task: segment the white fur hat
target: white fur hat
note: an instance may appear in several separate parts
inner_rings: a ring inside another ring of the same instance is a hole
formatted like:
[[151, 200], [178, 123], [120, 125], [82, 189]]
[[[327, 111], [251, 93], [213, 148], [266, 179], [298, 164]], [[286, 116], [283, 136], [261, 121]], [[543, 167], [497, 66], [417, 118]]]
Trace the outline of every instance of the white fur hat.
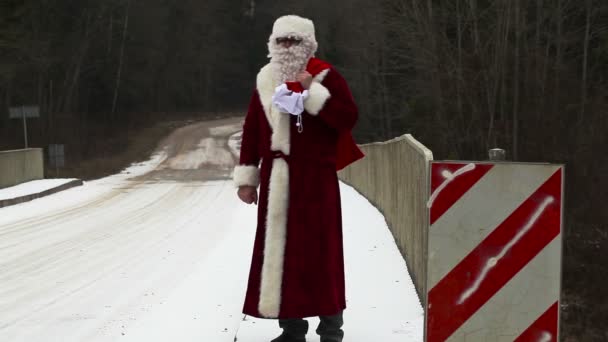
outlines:
[[272, 33], [270, 38], [273, 39], [280, 37], [295, 36], [311, 40], [316, 44], [314, 24], [311, 20], [295, 15], [286, 15], [278, 18], [274, 23]]

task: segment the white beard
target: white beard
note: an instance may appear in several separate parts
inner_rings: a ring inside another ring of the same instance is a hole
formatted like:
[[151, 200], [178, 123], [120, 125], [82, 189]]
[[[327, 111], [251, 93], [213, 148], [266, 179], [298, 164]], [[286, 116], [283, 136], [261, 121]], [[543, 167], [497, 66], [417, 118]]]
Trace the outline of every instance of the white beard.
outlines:
[[297, 73], [305, 70], [308, 61], [313, 55], [316, 48], [315, 44], [304, 38], [298, 45], [293, 45], [286, 49], [272, 40], [268, 43], [270, 52], [269, 57], [271, 58], [270, 63], [273, 69], [275, 77], [275, 83], [280, 84], [289, 81], [295, 81]]

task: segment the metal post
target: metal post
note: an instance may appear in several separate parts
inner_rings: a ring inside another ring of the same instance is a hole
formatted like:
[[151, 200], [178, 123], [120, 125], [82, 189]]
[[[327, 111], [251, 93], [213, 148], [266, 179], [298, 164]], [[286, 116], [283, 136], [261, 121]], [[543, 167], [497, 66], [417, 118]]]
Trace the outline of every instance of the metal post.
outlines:
[[489, 150], [489, 160], [494, 161], [504, 161], [506, 158], [506, 151], [503, 149], [498, 148], [494, 148]]
[[27, 122], [24, 108], [25, 107], [21, 106], [21, 110], [23, 121], [24, 137], [25, 143], [25, 147], [27, 150], [28, 146], [27, 129]]

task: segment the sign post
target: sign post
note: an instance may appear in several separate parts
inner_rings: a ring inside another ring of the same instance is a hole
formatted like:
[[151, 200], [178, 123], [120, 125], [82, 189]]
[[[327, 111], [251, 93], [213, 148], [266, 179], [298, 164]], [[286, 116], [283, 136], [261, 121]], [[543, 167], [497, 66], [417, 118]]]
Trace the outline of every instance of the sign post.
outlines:
[[23, 122], [24, 137], [25, 145], [26, 150], [28, 146], [27, 121], [26, 118], [30, 118], [39, 117], [39, 106], [29, 105], [31, 106], [25, 106], [9, 107], [9, 118], [13, 119], [14, 118], [18, 119], [21, 118]]
[[48, 149], [50, 166], [55, 168], [56, 173], [55, 176], [57, 177], [59, 174], [58, 169], [64, 167], [65, 163], [64, 144], [50, 144]]

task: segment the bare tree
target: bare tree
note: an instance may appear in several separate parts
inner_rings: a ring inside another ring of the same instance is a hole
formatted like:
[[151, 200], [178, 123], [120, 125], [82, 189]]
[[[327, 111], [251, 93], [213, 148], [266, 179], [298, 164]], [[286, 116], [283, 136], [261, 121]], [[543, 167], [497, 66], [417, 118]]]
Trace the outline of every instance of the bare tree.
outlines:
[[514, 17], [515, 24], [514, 26], [516, 39], [515, 40], [514, 62], [513, 99], [513, 111], [512, 150], [513, 160], [518, 160], [518, 136], [519, 128], [518, 130], [519, 110], [519, 83], [520, 47], [521, 24], [520, 21], [520, 7], [519, 0], [514, 0]]
[[585, 0], [585, 33], [583, 43], [582, 73], [581, 80], [581, 98], [580, 102], [579, 123], [583, 120], [585, 113], [585, 106], [587, 99], [587, 79], [588, 57], [589, 46], [591, 25], [592, 17], [592, 0]]
[[126, 5], [122, 35], [120, 51], [119, 58], [119, 62], [117, 70], [115, 87], [114, 88], [114, 92], [111, 109], [111, 114], [114, 115], [116, 111], [116, 108], [119, 90], [120, 83], [123, 64], [125, 43], [127, 34], [129, 18], [129, 12], [131, 0], [125, 0], [127, 1]]

